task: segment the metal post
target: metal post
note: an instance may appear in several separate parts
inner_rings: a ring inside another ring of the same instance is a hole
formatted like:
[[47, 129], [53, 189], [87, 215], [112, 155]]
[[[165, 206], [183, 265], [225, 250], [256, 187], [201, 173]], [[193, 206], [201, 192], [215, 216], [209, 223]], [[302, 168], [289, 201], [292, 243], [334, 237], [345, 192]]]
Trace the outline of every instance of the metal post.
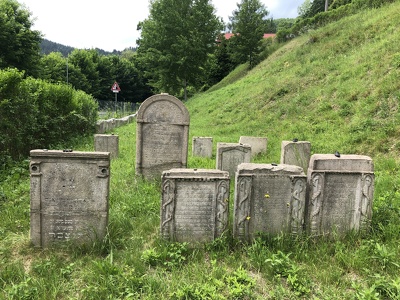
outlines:
[[115, 92], [114, 95], [115, 93], [115, 118], [117, 118], [117, 94], [119, 94]]

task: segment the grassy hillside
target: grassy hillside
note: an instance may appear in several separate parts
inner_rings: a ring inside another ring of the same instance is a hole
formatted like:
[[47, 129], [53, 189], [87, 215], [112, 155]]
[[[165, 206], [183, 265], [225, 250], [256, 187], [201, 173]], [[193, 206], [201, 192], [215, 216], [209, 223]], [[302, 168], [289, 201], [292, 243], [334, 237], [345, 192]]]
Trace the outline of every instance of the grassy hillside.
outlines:
[[191, 132], [195, 135], [213, 135], [218, 140], [226, 140], [237, 141], [240, 135], [250, 135], [267, 136], [270, 141], [271, 159], [276, 161], [279, 157], [280, 141], [295, 138], [311, 141], [313, 153], [333, 153], [337, 150], [343, 153], [351, 154], [356, 153], [374, 156], [381, 154], [395, 156], [400, 152], [400, 117], [398, 108], [400, 95], [400, 46], [399, 39], [400, 17], [400, 4], [396, 3], [378, 11], [370, 10], [310, 32], [292, 41], [276, 52], [240, 80], [235, 83], [193, 98], [187, 104], [192, 117]]
[[[295, 39], [281, 48], [253, 70], [247, 72], [243, 66], [211, 90], [191, 99], [186, 104], [191, 114], [190, 141], [193, 136], [212, 136], [215, 142], [237, 142], [241, 135], [268, 136], [268, 154], [256, 158], [258, 162], [279, 162], [281, 141], [295, 138], [311, 141], [313, 153], [367, 154], [374, 159], [376, 171], [373, 219], [370, 233], [315, 239], [306, 237], [292, 238], [288, 236], [261, 237], [248, 246], [231, 239], [231, 233], [196, 250], [185, 243], [169, 243], [159, 238], [160, 182], [144, 182], [135, 176], [135, 123], [116, 129], [120, 142], [119, 157], [111, 163], [110, 206], [108, 234], [104, 240], [85, 247], [60, 245], [52, 249], [35, 249], [29, 242], [29, 175], [26, 161], [1, 175], [0, 196], [0, 299], [400, 299], [400, 209], [399, 146], [400, 46], [398, 42], [400, 23], [400, 2], [387, 7], [353, 16]], [[57, 147], [93, 152], [93, 136], [74, 143]], [[189, 156], [189, 168], [215, 168], [215, 160]], [[233, 192], [230, 199], [232, 207]]]

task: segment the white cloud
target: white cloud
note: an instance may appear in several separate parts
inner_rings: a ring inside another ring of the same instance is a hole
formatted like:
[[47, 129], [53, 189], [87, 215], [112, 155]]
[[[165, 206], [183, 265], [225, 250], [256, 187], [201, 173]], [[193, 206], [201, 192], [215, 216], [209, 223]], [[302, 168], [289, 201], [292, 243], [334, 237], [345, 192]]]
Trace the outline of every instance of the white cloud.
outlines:
[[[136, 30], [138, 22], [142, 21], [147, 18], [149, 10], [149, 2], [140, 0], [116, 0], [112, 1], [98, 0], [70, 0], [66, 1], [44, 0], [18, 0], [27, 6], [36, 20], [33, 28], [42, 32], [46, 39], [62, 44], [78, 48], [99, 48], [107, 51], [118, 50], [122, 50], [127, 47], [134, 47], [139, 36], [139, 32]], [[262, 0], [274, 19], [286, 17], [293, 18], [297, 16], [297, 7], [305, 0]], [[228, 22], [228, 18], [236, 8], [239, 1], [219, 0], [212, 1], [217, 10], [217, 15], [223, 18], [225, 22]]]

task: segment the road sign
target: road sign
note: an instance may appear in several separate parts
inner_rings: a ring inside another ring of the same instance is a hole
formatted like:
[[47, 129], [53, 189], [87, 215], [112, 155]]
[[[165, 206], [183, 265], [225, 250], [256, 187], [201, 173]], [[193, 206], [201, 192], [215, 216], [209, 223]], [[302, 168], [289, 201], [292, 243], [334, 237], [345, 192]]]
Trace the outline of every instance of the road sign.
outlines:
[[121, 90], [117, 82], [113, 82], [115, 83], [113, 84], [111, 90], [115, 93], [117, 93], [121, 91]]

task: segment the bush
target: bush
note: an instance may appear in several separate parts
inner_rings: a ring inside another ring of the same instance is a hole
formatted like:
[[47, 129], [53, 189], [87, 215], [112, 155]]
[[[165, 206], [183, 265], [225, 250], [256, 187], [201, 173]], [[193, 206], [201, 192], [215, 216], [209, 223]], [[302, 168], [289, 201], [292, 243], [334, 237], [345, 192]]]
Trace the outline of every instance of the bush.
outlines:
[[94, 131], [97, 114], [97, 105], [92, 97], [65, 84], [52, 84], [45, 81], [31, 78], [24, 78], [24, 73], [14, 69], [0, 70], [0, 154], [9, 155], [15, 160], [28, 155], [30, 150], [36, 148], [47, 148], [73, 137]]

